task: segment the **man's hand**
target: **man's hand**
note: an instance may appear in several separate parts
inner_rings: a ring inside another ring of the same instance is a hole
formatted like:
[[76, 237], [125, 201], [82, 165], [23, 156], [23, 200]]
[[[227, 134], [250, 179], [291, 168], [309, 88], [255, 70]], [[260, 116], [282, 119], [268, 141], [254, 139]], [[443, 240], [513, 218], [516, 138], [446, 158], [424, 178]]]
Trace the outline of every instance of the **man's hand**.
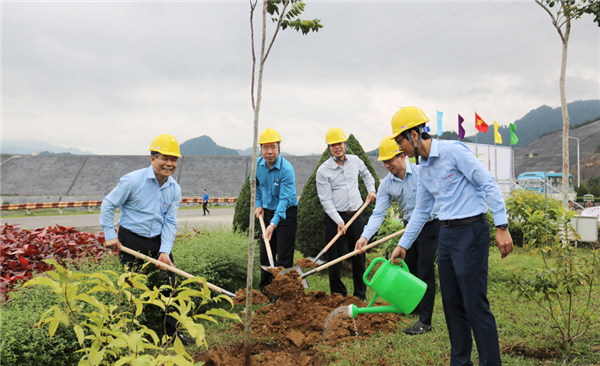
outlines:
[[[158, 261], [166, 264], [170, 266], [175, 267], [175, 266], [171, 261], [168, 253], [161, 252], [158, 258]], [[169, 270], [157, 264], [157, 267], [162, 270], [165, 271]]]
[[345, 225], [344, 221], [341, 221], [338, 225], [337, 230], [338, 234], [340, 232], [342, 232], [342, 235], [345, 235], [347, 230], [345, 226]]
[[265, 239], [270, 242], [272, 235], [276, 227], [275, 225], [271, 223], [266, 227], [266, 231], [267, 232], [263, 233], [263, 239]]
[[501, 253], [501, 258], [505, 258], [508, 254], [512, 252], [514, 248], [512, 238], [508, 230], [509, 229], [504, 229], [496, 228], [496, 242], [499, 249]]
[[258, 218], [262, 216], [264, 216], [264, 211], [262, 207], [259, 207], [255, 209], [255, 217]]
[[366, 198], [366, 202], [370, 203], [376, 200], [376, 192], [369, 192], [367, 197]]
[[368, 243], [367, 239], [365, 237], [361, 236], [355, 245], [355, 250], [359, 250], [359, 254], [363, 254], [367, 251], [364, 248]]
[[394, 264], [399, 264], [397, 259], [401, 259], [404, 260], [406, 255], [406, 249], [398, 245], [394, 250], [392, 254], [391, 259], [390, 261]]
[[118, 238], [113, 238], [115, 239], [106, 240], [104, 244], [107, 247], [113, 249], [117, 249], [119, 252], [121, 249], [122, 245]]

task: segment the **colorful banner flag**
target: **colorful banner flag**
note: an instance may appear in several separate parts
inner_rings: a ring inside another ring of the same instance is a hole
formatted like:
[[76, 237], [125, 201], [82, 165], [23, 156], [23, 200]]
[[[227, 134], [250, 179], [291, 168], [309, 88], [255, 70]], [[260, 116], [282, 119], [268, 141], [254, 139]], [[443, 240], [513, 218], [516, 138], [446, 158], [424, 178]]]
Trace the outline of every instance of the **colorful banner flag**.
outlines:
[[502, 138], [498, 130], [499, 126], [497, 122], [498, 121], [494, 121], [494, 140], [495, 144], [502, 144]]
[[458, 128], [459, 132], [458, 135], [458, 139], [460, 139], [464, 138], [465, 134], [465, 131], [463, 127], [462, 128], [462, 124], [464, 121], [463, 117], [459, 114], [458, 115]]
[[442, 127], [442, 121], [443, 111], [437, 111], [437, 134], [438, 136], [442, 136], [443, 132]]
[[475, 112], [475, 122], [476, 126], [475, 126], [477, 130], [483, 132], [483, 133], [487, 133], [488, 128], [488, 124], [485, 123], [479, 115]]
[[516, 125], [511, 123], [510, 126], [510, 144], [512, 145], [516, 145], [518, 142], [519, 141], [517, 136], [515, 132], [516, 132]]

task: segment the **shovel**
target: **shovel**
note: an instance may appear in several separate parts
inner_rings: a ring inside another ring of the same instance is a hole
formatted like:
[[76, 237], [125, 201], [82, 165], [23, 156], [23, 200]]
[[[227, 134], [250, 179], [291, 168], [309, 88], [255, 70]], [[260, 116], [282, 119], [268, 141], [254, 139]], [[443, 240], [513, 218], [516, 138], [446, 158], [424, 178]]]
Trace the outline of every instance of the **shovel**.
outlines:
[[[261, 265], [261, 268], [266, 271], [267, 271], [268, 268], [276, 268], [274, 265], [271, 249], [270, 245], [268, 240], [263, 236], [263, 240], [265, 241], [265, 244], [270, 264], [270, 267], [265, 266]], [[259, 219], [261, 226], [263, 234], [264, 235], [266, 231], [264, 223], [262, 216], [260, 216]], [[295, 266], [287, 269], [287, 271], [291, 270], [295, 270], [302, 274], [302, 270], [300, 266]]]
[[[313, 269], [307, 273], [303, 273], [301, 269], [296, 269], [296, 267], [285, 269], [279, 273], [280, 275], [284, 274], [292, 270], [296, 270], [300, 274], [300, 278], [305, 289], [309, 287], [306, 277], [310, 276], [344, 260], [360, 253], [359, 249], [354, 251], [347, 254], [329, 262], [318, 267]], [[403, 229], [395, 233], [391, 234], [364, 247], [364, 251], [396, 237], [404, 233], [406, 229]]]
[[[310, 260], [315, 263], [319, 265], [321, 265], [325, 263], [325, 261], [319, 259], [336, 241], [342, 234], [342, 231], [338, 231], [336, 235], [323, 249], [315, 258], [309, 257], [307, 258]], [[345, 224], [344, 229], [347, 229], [353, 222], [362, 212], [366, 207], [370, 203], [366, 202], [365, 202], [349, 221]]]
[[269, 267], [262, 265], [260, 266], [263, 270], [267, 271], [268, 268], [275, 268], [270, 244], [268, 239], [265, 238], [266, 230], [262, 214], [259, 218], [260, 223], [263, 235], [263, 239], [265, 244], [266, 249], [270, 265]]
[[[143, 260], [148, 261], [156, 265], [160, 268], [165, 268], [172, 272], [180, 275], [186, 278], [193, 278], [194, 276], [174, 267], [161, 262], [153, 258], [133, 250], [122, 245], [120, 250]], [[232, 298], [236, 298], [236, 295], [219, 287], [207, 282], [207, 287], [212, 290], [221, 294], [227, 295]]]

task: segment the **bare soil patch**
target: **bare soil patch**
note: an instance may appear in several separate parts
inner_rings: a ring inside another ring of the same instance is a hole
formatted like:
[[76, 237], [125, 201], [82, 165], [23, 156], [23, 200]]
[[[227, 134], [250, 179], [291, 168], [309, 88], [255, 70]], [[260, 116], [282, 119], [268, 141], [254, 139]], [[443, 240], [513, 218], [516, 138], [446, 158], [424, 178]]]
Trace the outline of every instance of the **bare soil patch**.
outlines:
[[[343, 306], [354, 304], [359, 307], [366, 307], [366, 303], [353, 296], [344, 297], [338, 294], [329, 295], [322, 291], [311, 291], [306, 293], [295, 270], [282, 275], [276, 275], [273, 282], [267, 289], [270, 293], [278, 298], [275, 303], [270, 303], [256, 311], [252, 319], [252, 334], [253, 340], [252, 365], [267, 365], [280, 366], [284, 365], [317, 366], [328, 364], [328, 360], [320, 354], [315, 346], [319, 344], [338, 345], [339, 343], [360, 341], [378, 332], [396, 332], [399, 322], [409, 323], [396, 314], [361, 314], [356, 319], [356, 329], [351, 318], [346, 315], [338, 317], [330, 323], [327, 332], [324, 332], [325, 321], [333, 311]], [[205, 353], [195, 355], [195, 361], [205, 361], [206, 365], [223, 366], [235, 366], [244, 364], [243, 344], [214, 348]], [[383, 358], [378, 360], [373, 360], [373, 365], [387, 365], [387, 360]], [[244, 333], [244, 324], [240, 323], [232, 331]], [[376, 303], [377, 306], [385, 303]]]

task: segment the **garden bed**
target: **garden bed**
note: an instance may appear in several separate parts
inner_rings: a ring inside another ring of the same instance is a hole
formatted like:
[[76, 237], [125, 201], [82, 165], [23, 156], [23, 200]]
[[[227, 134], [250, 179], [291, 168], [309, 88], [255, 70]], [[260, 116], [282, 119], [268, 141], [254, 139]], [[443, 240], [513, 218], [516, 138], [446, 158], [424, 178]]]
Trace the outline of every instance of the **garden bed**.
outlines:
[[[319, 352], [318, 345], [323, 344], [333, 346], [346, 342], [359, 342], [378, 332], [397, 332], [399, 322], [409, 323], [396, 314], [361, 314], [353, 321], [347, 314], [347, 305], [354, 304], [360, 308], [368, 305], [353, 296], [344, 297], [339, 294], [329, 295], [322, 291], [305, 292], [296, 271], [291, 271], [283, 275], [276, 275], [272, 284], [266, 288], [270, 295], [277, 296], [277, 301], [266, 305], [257, 310], [252, 318], [252, 365], [271, 365], [275, 366], [290, 365], [315, 366], [329, 364], [328, 360]], [[194, 355], [195, 361], [205, 361], [207, 366], [244, 365], [244, 348], [242, 343], [229, 346], [218, 346], [204, 353]], [[232, 330], [244, 334], [244, 324], [240, 323]], [[253, 290], [253, 295], [261, 298], [264, 303], [268, 302], [268, 298]], [[246, 300], [245, 295], [235, 299], [237, 304], [244, 305]], [[373, 365], [387, 365], [386, 359], [374, 360]], [[245, 294], [245, 290], [239, 290], [238, 294]], [[338, 316], [330, 316], [335, 312]], [[244, 320], [244, 314], [239, 315]], [[329, 324], [325, 327], [329, 317]]]

